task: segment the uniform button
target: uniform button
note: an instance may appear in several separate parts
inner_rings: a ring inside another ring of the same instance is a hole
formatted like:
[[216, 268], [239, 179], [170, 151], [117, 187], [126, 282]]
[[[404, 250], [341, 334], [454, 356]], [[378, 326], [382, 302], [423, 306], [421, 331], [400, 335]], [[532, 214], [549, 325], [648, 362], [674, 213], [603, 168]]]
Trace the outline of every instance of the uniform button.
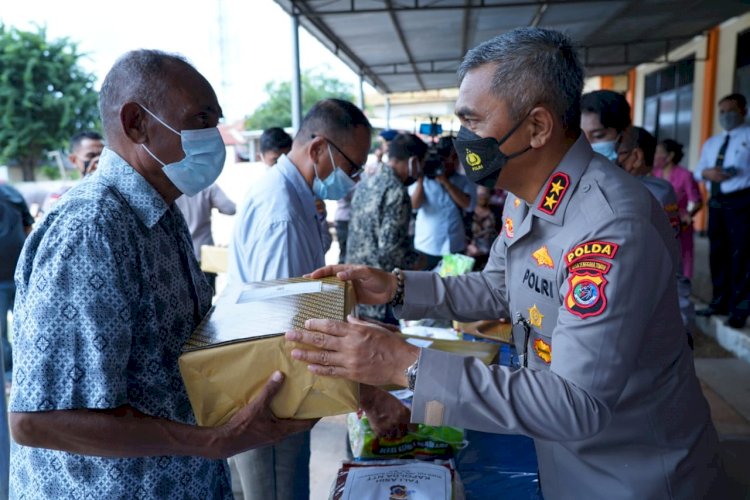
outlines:
[[582, 186], [583, 193], [584, 192], [588, 192], [590, 189], [590, 185], [588, 184], [586, 184]]

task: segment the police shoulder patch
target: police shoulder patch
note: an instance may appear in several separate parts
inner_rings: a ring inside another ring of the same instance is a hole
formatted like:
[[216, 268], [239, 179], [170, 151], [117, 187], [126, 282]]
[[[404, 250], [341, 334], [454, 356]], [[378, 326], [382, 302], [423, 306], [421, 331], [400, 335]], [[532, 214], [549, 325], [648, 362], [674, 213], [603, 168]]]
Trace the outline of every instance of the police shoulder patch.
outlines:
[[552, 176], [543, 195], [537, 208], [542, 212], [549, 215], [554, 215], [564, 195], [570, 184], [570, 180], [568, 175], [562, 172], [558, 172]]
[[[565, 299], [565, 306], [568, 311], [582, 319], [600, 314], [605, 311], [607, 303], [605, 288], [608, 282], [605, 276], [611, 268], [612, 264], [598, 259], [584, 258], [583, 255], [596, 255], [590, 247], [584, 247], [589, 249], [589, 253], [581, 252], [581, 257], [572, 259], [568, 265], [569, 274], [568, 279], [569, 290]], [[616, 245], [610, 248], [612, 256], [616, 251]], [[602, 253], [601, 247], [596, 247]]]
[[589, 241], [577, 245], [570, 250], [566, 255], [566, 262], [569, 268], [575, 261], [595, 257], [613, 259], [615, 256], [619, 247], [617, 244], [605, 241]]

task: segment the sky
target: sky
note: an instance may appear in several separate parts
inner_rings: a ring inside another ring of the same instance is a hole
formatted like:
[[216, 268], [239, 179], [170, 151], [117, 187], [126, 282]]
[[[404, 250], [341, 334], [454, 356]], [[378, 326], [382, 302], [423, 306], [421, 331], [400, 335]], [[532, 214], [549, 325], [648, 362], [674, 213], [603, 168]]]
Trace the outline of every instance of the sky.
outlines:
[[[67, 37], [78, 44], [79, 52], [86, 54], [80, 61], [81, 67], [97, 76], [97, 89], [107, 72], [118, 57], [129, 50], [143, 48], [158, 49], [182, 54], [208, 79], [216, 91], [228, 122], [234, 122], [249, 114], [267, 98], [262, 88], [269, 81], [291, 80], [292, 74], [292, 31], [290, 17], [272, 0], [129, 0], [118, 2], [96, 2], [77, 0], [2, 0], [0, 19], [4, 24], [26, 30], [36, 30], [35, 25], [46, 26], [48, 39]], [[353, 94], [357, 94], [359, 77], [302, 28], [300, 28], [300, 62], [302, 69], [319, 69], [352, 85]]]

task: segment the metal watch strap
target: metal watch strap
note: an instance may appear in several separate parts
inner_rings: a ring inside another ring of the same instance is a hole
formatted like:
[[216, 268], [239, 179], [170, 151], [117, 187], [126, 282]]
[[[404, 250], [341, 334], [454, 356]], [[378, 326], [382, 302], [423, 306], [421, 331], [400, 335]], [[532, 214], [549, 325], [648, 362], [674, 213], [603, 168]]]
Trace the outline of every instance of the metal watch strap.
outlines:
[[396, 276], [397, 282], [397, 288], [395, 293], [390, 303], [390, 305], [394, 308], [398, 306], [403, 305], [404, 295], [404, 277], [403, 273], [399, 267], [393, 269], [392, 273]]
[[407, 380], [407, 386], [409, 390], [414, 391], [416, 382], [417, 374], [418, 372], [419, 356], [416, 361], [406, 369], [404, 373]]

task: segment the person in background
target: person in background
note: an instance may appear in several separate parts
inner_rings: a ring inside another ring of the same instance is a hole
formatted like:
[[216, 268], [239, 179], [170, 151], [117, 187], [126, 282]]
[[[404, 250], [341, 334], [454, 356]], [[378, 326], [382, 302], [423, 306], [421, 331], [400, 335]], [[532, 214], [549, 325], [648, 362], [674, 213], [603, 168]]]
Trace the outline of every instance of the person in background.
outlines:
[[476, 192], [476, 186], [463, 175], [459, 174], [456, 170], [458, 159], [450, 137], [438, 144], [438, 154], [442, 161], [442, 171], [435, 175], [425, 172], [409, 188], [412, 206], [417, 212], [415, 224], [414, 247], [424, 255], [427, 269], [432, 269], [439, 263], [443, 255], [465, 251], [466, 245], [466, 233], [463, 220], [463, 211], [473, 211], [473, 198]]
[[[616, 163], [627, 172], [639, 179], [660, 204], [664, 211], [673, 229], [675, 237], [679, 241], [681, 226], [681, 221], [677, 198], [676, 194], [671, 184], [665, 180], [652, 175], [652, 169], [657, 143], [655, 138], [647, 131], [641, 127], [631, 126], [621, 134], [617, 144], [618, 157]], [[680, 253], [675, 260], [676, 276], [678, 291], [678, 298], [681, 314], [686, 331], [689, 345], [693, 347], [692, 329], [695, 325], [695, 309], [691, 297], [691, 282], [683, 273], [683, 267]]]
[[[326, 263], [322, 229], [316, 216], [315, 199], [337, 200], [346, 195], [362, 171], [370, 147], [371, 125], [361, 110], [350, 102], [338, 99], [325, 99], [315, 104], [304, 118], [288, 155], [282, 155], [275, 166], [258, 182], [251, 187], [236, 218], [229, 252], [229, 279], [233, 282], [248, 282], [298, 277], [310, 273]], [[246, 498], [293, 500], [309, 498], [310, 432], [304, 432], [273, 445], [233, 457]], [[376, 426], [391, 427], [390, 422], [408, 422], [408, 416], [399, 401], [383, 391], [363, 386], [361, 390], [361, 405], [367, 411], [384, 415], [372, 418]]]
[[[408, 226], [411, 213], [411, 202], [407, 189], [419, 177], [428, 146], [418, 137], [412, 134], [398, 134], [389, 144], [389, 163], [375, 174], [362, 181], [355, 193], [352, 203], [352, 216], [346, 263], [363, 264], [388, 271], [396, 268], [413, 269], [418, 259], [408, 235]], [[358, 312], [361, 317], [392, 324], [399, 324], [388, 305], [358, 305]]]
[[292, 145], [292, 137], [279, 127], [273, 127], [264, 130], [260, 137], [260, 160], [269, 167], [274, 166], [280, 156], [287, 154], [290, 150]]
[[584, 94], [581, 101], [581, 129], [593, 150], [613, 162], [617, 159], [616, 143], [619, 137], [632, 124], [630, 115], [631, 109], [624, 95], [610, 90], [600, 90]]
[[[273, 127], [265, 130], [262, 134], [260, 140], [260, 152], [261, 161], [269, 168], [273, 167], [281, 156], [288, 154], [291, 149], [293, 140], [281, 127]], [[327, 210], [324, 202], [320, 199], [316, 198], [315, 203], [317, 219], [320, 226], [323, 239], [324, 249], [326, 253], [330, 248], [333, 240], [327, 219]]]
[[693, 276], [694, 260], [694, 234], [692, 220], [693, 216], [702, 208], [703, 204], [701, 195], [698, 185], [691, 172], [679, 164], [683, 156], [683, 146], [672, 139], [667, 139], [657, 144], [654, 160], [652, 175], [670, 182], [675, 191], [681, 224], [680, 238], [682, 257], [683, 275], [690, 280]]
[[10, 498], [189, 498], [230, 500], [232, 496], [226, 457], [310, 428], [313, 422], [276, 419], [268, 406], [281, 387], [284, 375], [275, 371], [263, 389], [261, 396], [239, 410], [226, 424], [213, 428], [197, 426], [178, 366], [181, 349], [211, 305], [211, 291], [199, 269], [184, 219], [173, 202], [183, 194], [194, 195], [214, 182], [223, 168], [226, 150], [217, 126], [222, 111], [210, 83], [182, 57], [153, 50], [136, 50], [121, 56], [103, 80], [99, 97], [102, 126], [108, 140], [95, 173], [71, 189], [31, 233], [20, 256], [16, 274], [17, 296], [14, 320], [15, 355], [9, 417], [14, 443], [11, 448]]
[[475, 258], [474, 271], [481, 271], [487, 262], [492, 245], [497, 237], [498, 233], [496, 223], [496, 219], [490, 207], [490, 201], [492, 190], [483, 186], [477, 186], [477, 205], [473, 213], [471, 229], [472, 235], [471, 240], [467, 248], [467, 255]]
[[[90, 131], [82, 131], [75, 134], [70, 141], [70, 152], [68, 158], [71, 163], [76, 169], [82, 179], [96, 171], [99, 159], [104, 147], [104, 142], [102, 137], [98, 132]], [[58, 200], [69, 190], [71, 186], [65, 186], [46, 196], [41, 208], [41, 213], [47, 213]]]
[[738, 94], [730, 94], [719, 101], [719, 121], [724, 132], [709, 138], [703, 146], [699, 162], [696, 168], [696, 178], [710, 183], [708, 234], [710, 245], [709, 255], [713, 293], [712, 299], [708, 307], [697, 312], [703, 316], [729, 314], [726, 325], [736, 328], [743, 328], [750, 313], [750, 244], [750, 125], [746, 124], [747, 104], [745, 96]]
[[12, 370], [12, 350], [8, 335], [9, 329], [7, 320], [9, 311], [13, 309], [15, 294], [14, 272], [27, 235], [31, 232], [34, 220], [21, 193], [8, 184], [0, 183], [0, 332], [2, 344], [4, 369], [3, 374]]
[[9, 462], [9, 448], [10, 444], [6, 396], [7, 385], [10, 381], [12, 368], [12, 352], [9, 340], [8, 314], [13, 308], [16, 287], [14, 281], [16, 265], [26, 239], [32, 228], [34, 220], [21, 193], [11, 186], [0, 181], [0, 328], [2, 356], [0, 356], [0, 391], [0, 461], [0, 498], [8, 498]]
[[[212, 209], [217, 209], [219, 213], [233, 216], [236, 212], [236, 205], [221, 189], [218, 185], [214, 183], [194, 196], [182, 196], [175, 201], [183, 215], [191, 236], [195, 256], [200, 266], [201, 260], [201, 245], [214, 245], [211, 222]], [[216, 273], [203, 271], [203, 274], [214, 292], [216, 292]]]
[[374, 161], [367, 163], [363, 174], [363, 178], [373, 175], [386, 165], [388, 157], [388, 151], [390, 142], [398, 135], [398, 131], [391, 129], [384, 129], [378, 134], [379, 144], [373, 149]]

